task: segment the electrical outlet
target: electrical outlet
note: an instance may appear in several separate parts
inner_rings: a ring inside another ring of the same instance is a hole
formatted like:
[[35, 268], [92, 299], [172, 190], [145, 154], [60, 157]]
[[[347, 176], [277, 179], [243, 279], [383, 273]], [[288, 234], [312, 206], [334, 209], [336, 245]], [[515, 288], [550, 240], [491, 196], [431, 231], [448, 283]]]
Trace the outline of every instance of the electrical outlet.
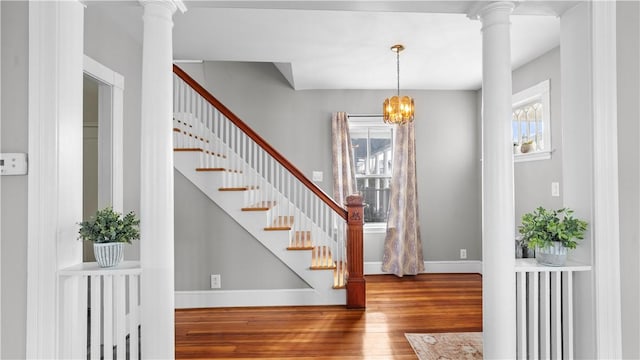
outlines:
[[221, 275], [219, 274], [212, 274], [211, 277], [211, 287], [212, 289], [216, 289], [221, 288]]
[[465, 249], [460, 249], [460, 259], [466, 259], [467, 257], [467, 250]]

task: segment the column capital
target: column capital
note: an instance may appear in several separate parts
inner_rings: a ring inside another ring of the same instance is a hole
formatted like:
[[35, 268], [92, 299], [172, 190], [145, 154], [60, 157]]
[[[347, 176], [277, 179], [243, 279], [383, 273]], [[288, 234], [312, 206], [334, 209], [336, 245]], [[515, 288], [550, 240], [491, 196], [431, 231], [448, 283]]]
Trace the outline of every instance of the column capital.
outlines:
[[515, 2], [511, 1], [482, 1], [476, 3], [470, 7], [467, 13], [467, 17], [473, 20], [481, 20], [484, 26], [488, 26], [493, 24], [487, 24], [487, 22], [489, 15], [501, 13], [509, 16], [515, 7]]
[[182, 13], [187, 11], [186, 7], [182, 0], [139, 0], [139, 2], [143, 7], [143, 8], [147, 6], [145, 5], [154, 4], [166, 6], [173, 15], [178, 8]]

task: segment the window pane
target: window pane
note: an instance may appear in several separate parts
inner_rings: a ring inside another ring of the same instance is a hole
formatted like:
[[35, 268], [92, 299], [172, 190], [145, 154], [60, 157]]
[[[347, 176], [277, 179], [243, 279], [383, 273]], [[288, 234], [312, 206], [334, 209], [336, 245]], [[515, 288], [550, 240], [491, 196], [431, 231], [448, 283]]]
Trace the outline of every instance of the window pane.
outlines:
[[542, 104], [538, 102], [527, 104], [514, 109], [512, 115], [512, 132], [513, 142], [520, 144], [530, 141], [535, 142], [535, 151], [543, 150], [545, 145], [543, 141], [544, 136]]
[[515, 111], [512, 115], [512, 140], [514, 144], [519, 144], [520, 140], [519, 133], [519, 128], [518, 124], [519, 124]]
[[350, 127], [350, 133], [354, 150], [354, 158], [356, 169], [356, 182], [357, 190], [363, 195], [365, 223], [380, 222], [386, 222], [389, 204], [390, 188], [390, 180], [392, 173], [393, 151], [393, 127], [379, 123], [373, 123], [367, 126], [360, 123]]
[[351, 141], [353, 149], [355, 170], [356, 174], [362, 174], [362, 175], [366, 174], [366, 166], [365, 164], [367, 156], [367, 140], [366, 133], [364, 138], [355, 138], [352, 134]]
[[387, 212], [389, 205], [389, 199], [390, 191], [389, 186], [390, 182], [390, 178], [384, 177], [367, 177], [357, 179], [357, 185], [358, 191], [363, 195], [365, 223], [374, 222], [387, 222]]
[[392, 130], [390, 129], [370, 129], [369, 133], [370, 139], [370, 155], [373, 160], [372, 166], [370, 169], [370, 174], [391, 175], [390, 171], [392, 159], [387, 155], [391, 153], [392, 141], [392, 136], [391, 138]]

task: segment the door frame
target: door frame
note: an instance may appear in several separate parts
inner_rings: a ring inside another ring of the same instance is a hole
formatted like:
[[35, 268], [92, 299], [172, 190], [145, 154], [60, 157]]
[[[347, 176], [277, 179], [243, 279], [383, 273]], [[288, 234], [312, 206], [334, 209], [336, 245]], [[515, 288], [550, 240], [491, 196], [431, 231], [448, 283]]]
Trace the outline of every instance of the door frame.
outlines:
[[124, 76], [110, 69], [84, 54], [83, 72], [98, 82], [98, 156], [99, 160], [98, 181], [98, 207], [102, 208], [111, 205], [116, 212], [123, 212], [123, 108]]

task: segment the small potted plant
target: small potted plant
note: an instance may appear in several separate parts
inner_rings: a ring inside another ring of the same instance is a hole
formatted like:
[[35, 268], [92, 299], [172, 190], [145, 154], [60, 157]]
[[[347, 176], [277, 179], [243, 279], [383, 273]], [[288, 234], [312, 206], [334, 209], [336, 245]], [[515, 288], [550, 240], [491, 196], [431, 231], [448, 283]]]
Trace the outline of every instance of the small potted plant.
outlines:
[[522, 216], [522, 225], [519, 226], [519, 232], [522, 236], [524, 244], [530, 249], [535, 249], [537, 262], [541, 264], [552, 266], [564, 266], [567, 256], [567, 249], [575, 249], [577, 245], [577, 240], [582, 240], [588, 225], [586, 221], [579, 219], [573, 218], [573, 211], [567, 208], [563, 208], [558, 210], [548, 210], [542, 207], [538, 207], [533, 213], [527, 213]]
[[132, 240], [136, 240], [140, 238], [139, 229], [139, 220], [133, 212], [130, 212], [123, 217], [121, 213], [115, 212], [111, 207], [107, 207], [97, 211], [95, 215], [90, 220], [79, 223], [80, 227], [79, 232], [79, 239], [93, 242], [94, 252], [96, 260], [101, 267], [114, 267], [122, 261], [123, 255], [124, 243], [131, 244]]

